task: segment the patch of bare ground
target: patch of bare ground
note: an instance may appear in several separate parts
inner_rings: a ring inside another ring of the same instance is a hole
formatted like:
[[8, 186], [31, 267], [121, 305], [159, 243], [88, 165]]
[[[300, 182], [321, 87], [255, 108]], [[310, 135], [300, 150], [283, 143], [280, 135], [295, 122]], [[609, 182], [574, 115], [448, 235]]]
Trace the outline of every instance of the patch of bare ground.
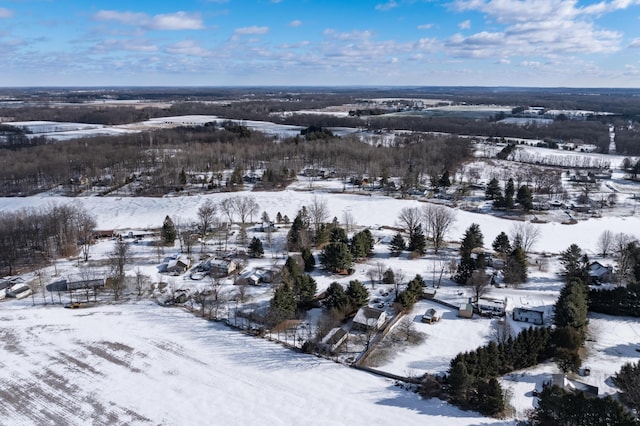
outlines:
[[58, 357], [51, 358], [61, 364], [65, 365], [69, 369], [77, 372], [86, 373], [84, 374], [103, 376], [103, 373], [94, 368], [87, 363], [75, 357], [65, 353], [60, 353]]
[[141, 370], [132, 366], [130, 361], [133, 357], [133, 348], [118, 342], [101, 341], [91, 345], [86, 345], [85, 347], [90, 353], [107, 361], [113, 364], [124, 367], [135, 373], [140, 373]]
[[26, 356], [27, 355], [23, 348], [22, 348], [20, 336], [13, 330], [7, 328], [3, 329], [0, 329], [0, 348], [4, 351], [14, 353], [20, 355]]
[[207, 363], [202, 361], [187, 354], [182, 346], [170, 341], [161, 341], [151, 340], [150, 343], [157, 348], [175, 355], [189, 360], [201, 365], [207, 365]]

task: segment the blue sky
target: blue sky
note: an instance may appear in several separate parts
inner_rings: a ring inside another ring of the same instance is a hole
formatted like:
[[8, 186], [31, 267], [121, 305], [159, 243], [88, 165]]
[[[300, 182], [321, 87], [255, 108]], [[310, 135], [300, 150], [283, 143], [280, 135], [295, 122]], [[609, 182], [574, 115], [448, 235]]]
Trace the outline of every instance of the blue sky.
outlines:
[[0, 86], [204, 85], [209, 86], [246, 85], [438, 85], [612, 87], [640, 87], [640, 0], [583, 1], [537, 0], [459, 0], [445, 1], [419, 0], [352, 1], [314, 0], [263, 0], [103, 1], [9, 0], [0, 3]]

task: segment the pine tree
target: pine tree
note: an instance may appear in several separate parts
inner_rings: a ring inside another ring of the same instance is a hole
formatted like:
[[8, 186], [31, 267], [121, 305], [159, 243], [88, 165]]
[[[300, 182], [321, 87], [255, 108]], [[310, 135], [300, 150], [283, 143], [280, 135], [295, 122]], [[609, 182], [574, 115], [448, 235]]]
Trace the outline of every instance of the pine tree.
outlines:
[[270, 302], [270, 318], [273, 325], [275, 325], [285, 320], [294, 318], [296, 310], [296, 302], [293, 290], [291, 288], [288, 284], [283, 284], [276, 288], [274, 295]]
[[451, 185], [450, 176], [448, 170], [445, 170], [443, 174], [441, 176], [438, 182], [439, 186], [446, 188], [450, 187]]
[[508, 284], [520, 284], [526, 282], [528, 274], [527, 271], [526, 257], [524, 251], [520, 246], [516, 246], [514, 250], [509, 255], [507, 258], [505, 267], [503, 272], [504, 276], [504, 282]]
[[329, 243], [324, 248], [320, 255], [320, 261], [324, 268], [332, 272], [342, 272], [348, 270], [353, 265], [353, 258], [350, 250], [346, 243]]
[[530, 188], [526, 185], [521, 185], [518, 189], [516, 197], [516, 201], [525, 212], [530, 211], [533, 207], [532, 196]]
[[322, 301], [325, 307], [330, 310], [334, 309], [339, 311], [343, 311], [349, 303], [349, 299], [342, 285], [336, 282], [332, 282], [327, 289], [325, 293], [325, 299]]
[[502, 197], [502, 192], [498, 179], [494, 177], [489, 182], [485, 191], [485, 198], [489, 200], [495, 200], [500, 197]]
[[400, 233], [396, 233], [390, 243], [390, 248], [392, 257], [393, 256], [400, 256], [401, 253], [405, 250], [406, 250], [406, 245], [404, 239]]
[[352, 307], [354, 311], [363, 306], [367, 304], [369, 297], [369, 292], [362, 283], [358, 280], [353, 280], [349, 282], [349, 283], [345, 293], [349, 299]]
[[514, 205], [514, 199], [515, 191], [514, 182], [512, 178], [510, 178], [507, 183], [504, 194], [504, 203], [506, 208], [509, 209], [513, 209]]
[[447, 381], [453, 398], [460, 403], [464, 403], [467, 401], [469, 392], [473, 379], [469, 374], [465, 362], [461, 360], [461, 361], [455, 363], [450, 369], [448, 379]]
[[456, 282], [462, 284], [466, 284], [475, 269], [483, 269], [485, 266], [483, 256], [481, 255], [472, 256], [474, 249], [483, 247], [483, 235], [478, 224], [473, 223], [465, 232], [461, 243], [460, 252], [461, 258], [457, 273], [455, 277]]
[[362, 231], [355, 234], [351, 240], [350, 245], [351, 251], [355, 259], [363, 259], [367, 257], [371, 254], [374, 245], [373, 238], [371, 232], [367, 229]]
[[414, 231], [410, 233], [409, 238], [408, 251], [416, 253], [423, 256], [426, 252], [426, 238], [422, 229], [422, 225], [418, 224]]
[[314, 270], [316, 265], [315, 258], [313, 254], [309, 248], [305, 247], [302, 251], [301, 254], [304, 261], [304, 271], [306, 272], [310, 272]]
[[498, 234], [492, 244], [493, 250], [502, 255], [506, 255], [508, 253], [512, 250], [509, 238], [503, 230], [500, 234]]
[[161, 235], [162, 241], [164, 245], [173, 245], [177, 237], [177, 232], [175, 228], [174, 224], [171, 218], [167, 215], [164, 220], [162, 227]]
[[260, 239], [256, 237], [253, 237], [249, 245], [248, 250], [248, 255], [251, 257], [255, 258], [259, 258], [263, 256], [264, 252], [262, 243]]
[[310, 302], [314, 300], [317, 290], [317, 283], [310, 275], [306, 274], [301, 274], [295, 278], [293, 289], [298, 306], [307, 306]]

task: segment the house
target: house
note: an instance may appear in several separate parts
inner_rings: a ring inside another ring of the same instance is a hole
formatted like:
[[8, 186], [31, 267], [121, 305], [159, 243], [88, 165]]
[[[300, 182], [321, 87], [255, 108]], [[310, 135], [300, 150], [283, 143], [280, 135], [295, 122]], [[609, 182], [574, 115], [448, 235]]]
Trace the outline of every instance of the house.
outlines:
[[479, 298], [476, 304], [476, 308], [479, 314], [485, 316], [504, 316], [506, 309], [506, 300], [501, 299], [483, 298]]
[[613, 277], [613, 268], [610, 266], [605, 266], [596, 261], [590, 263], [588, 272], [590, 280], [592, 284], [599, 284], [610, 281]]
[[474, 310], [472, 305], [468, 303], [464, 303], [459, 306], [458, 313], [459, 318], [460, 317], [467, 318], [472, 318]]
[[568, 392], [575, 393], [573, 394], [581, 393], [585, 396], [595, 398], [599, 396], [599, 390], [597, 386], [592, 385], [573, 379], [568, 378], [565, 374], [552, 374], [551, 385], [556, 385]]
[[544, 313], [541, 311], [535, 310], [518, 307], [513, 309], [513, 321], [527, 322], [537, 325], [542, 325]]
[[28, 284], [24, 283], [18, 283], [7, 289], [6, 293], [6, 297], [9, 297], [13, 298], [20, 299], [24, 298], [32, 294], [32, 291]]
[[231, 274], [236, 271], [237, 267], [237, 263], [231, 260], [219, 259], [211, 259], [204, 262], [203, 267], [211, 273], [211, 274], [221, 276], [227, 276]]
[[366, 306], [362, 306], [358, 311], [355, 316], [353, 320], [353, 324], [354, 328], [365, 329], [380, 329], [384, 324], [386, 320], [386, 313], [382, 310], [377, 309]]
[[273, 276], [274, 272], [266, 269], [252, 269], [240, 275], [234, 282], [235, 285], [252, 285], [256, 286], [262, 283], [268, 283], [272, 281]]
[[348, 331], [340, 327], [336, 327], [329, 331], [329, 333], [321, 340], [320, 344], [320, 348], [326, 351], [330, 352], [334, 352], [348, 337]]
[[270, 222], [263, 222], [259, 225], [257, 226], [256, 230], [259, 232], [275, 232], [277, 229], [275, 225], [272, 221], [268, 221]]
[[174, 273], [181, 274], [185, 272], [189, 268], [190, 264], [190, 259], [185, 255], [180, 255], [173, 258], [168, 261], [167, 266], [167, 273]]
[[428, 323], [430, 324], [434, 322], [438, 322], [441, 318], [442, 316], [442, 312], [433, 308], [428, 308], [422, 318], [422, 322]]

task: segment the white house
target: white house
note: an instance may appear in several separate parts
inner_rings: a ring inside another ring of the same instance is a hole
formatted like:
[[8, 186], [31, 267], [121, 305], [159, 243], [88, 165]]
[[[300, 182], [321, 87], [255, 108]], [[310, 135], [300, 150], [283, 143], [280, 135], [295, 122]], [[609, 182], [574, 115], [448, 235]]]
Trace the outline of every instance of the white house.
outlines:
[[544, 312], [536, 310], [518, 307], [513, 309], [513, 320], [515, 321], [526, 322], [538, 325], [542, 325], [544, 320]]
[[479, 298], [476, 304], [476, 308], [481, 315], [494, 316], [504, 316], [506, 309], [506, 301], [502, 299], [483, 298]]
[[358, 311], [356, 315], [353, 320], [353, 326], [356, 328], [366, 329], [370, 328], [377, 329], [381, 328], [384, 324], [386, 320], [386, 313], [382, 310], [377, 309], [366, 306], [362, 306]]

